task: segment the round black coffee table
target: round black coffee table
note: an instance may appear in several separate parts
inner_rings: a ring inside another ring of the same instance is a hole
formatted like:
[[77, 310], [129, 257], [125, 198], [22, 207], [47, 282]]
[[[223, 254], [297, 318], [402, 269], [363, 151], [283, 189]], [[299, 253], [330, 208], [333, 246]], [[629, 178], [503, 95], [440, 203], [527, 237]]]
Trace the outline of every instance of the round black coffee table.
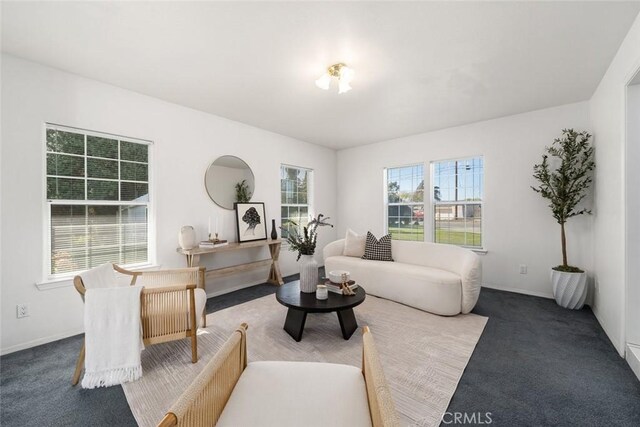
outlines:
[[346, 296], [330, 292], [327, 300], [317, 300], [315, 293], [300, 293], [299, 281], [294, 281], [279, 287], [276, 293], [276, 298], [278, 302], [288, 308], [284, 328], [298, 343], [301, 339], [308, 313], [319, 313], [336, 312], [344, 339], [348, 340], [357, 328], [357, 322], [352, 308], [360, 304], [365, 300], [366, 294], [365, 290], [360, 286], [356, 289], [356, 295], [352, 296]]

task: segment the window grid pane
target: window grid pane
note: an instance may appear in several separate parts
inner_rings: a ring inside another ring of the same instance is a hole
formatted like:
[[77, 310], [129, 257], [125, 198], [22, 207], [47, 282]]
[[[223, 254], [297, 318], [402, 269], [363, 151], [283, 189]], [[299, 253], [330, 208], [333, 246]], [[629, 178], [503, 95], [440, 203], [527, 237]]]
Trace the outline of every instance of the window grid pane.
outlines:
[[287, 228], [291, 222], [297, 223], [300, 233], [309, 221], [310, 207], [309, 202], [310, 198], [308, 193], [311, 179], [311, 170], [289, 166], [281, 165], [281, 235], [284, 240], [288, 237]]
[[387, 232], [391, 234], [392, 239], [403, 240], [424, 241], [424, 164], [387, 169], [386, 195], [387, 205]]
[[[124, 265], [149, 262], [149, 234], [148, 223], [149, 199], [148, 144], [84, 134], [79, 130], [69, 131], [51, 126], [46, 133], [47, 169], [47, 196], [50, 208], [50, 229], [48, 235], [50, 246], [50, 275], [56, 275], [77, 272], [108, 262], [113, 262]], [[91, 204], [68, 204], [65, 200], [79, 202], [91, 200]], [[101, 205], [100, 201], [109, 201], [117, 204]], [[131, 201], [135, 201], [136, 205], [131, 205]]]
[[433, 163], [433, 169], [434, 228], [433, 242], [481, 248], [483, 244], [482, 233], [482, 206], [484, 189], [483, 184], [484, 165], [482, 156], [476, 158], [453, 160]]

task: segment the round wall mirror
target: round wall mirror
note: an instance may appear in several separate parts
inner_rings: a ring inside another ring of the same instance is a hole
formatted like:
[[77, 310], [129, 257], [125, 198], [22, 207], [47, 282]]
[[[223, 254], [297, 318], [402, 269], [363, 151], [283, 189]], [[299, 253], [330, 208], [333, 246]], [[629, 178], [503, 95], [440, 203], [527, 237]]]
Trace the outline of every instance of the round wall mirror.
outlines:
[[[217, 158], [208, 168], [205, 175], [205, 187], [210, 198], [219, 206], [226, 209], [234, 209], [234, 203], [238, 201], [250, 201], [254, 191], [254, 175], [249, 166], [241, 159], [234, 156], [227, 155]], [[238, 200], [238, 186], [244, 186], [245, 200]]]

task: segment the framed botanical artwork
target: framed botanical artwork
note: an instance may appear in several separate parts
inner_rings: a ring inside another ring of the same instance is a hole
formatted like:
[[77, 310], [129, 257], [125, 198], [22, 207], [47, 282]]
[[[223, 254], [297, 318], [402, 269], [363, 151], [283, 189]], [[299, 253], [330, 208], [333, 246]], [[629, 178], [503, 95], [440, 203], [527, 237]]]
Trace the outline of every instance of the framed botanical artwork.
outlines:
[[258, 202], [238, 203], [240, 202], [234, 204], [236, 214], [236, 218], [238, 237], [238, 242], [244, 242], [262, 240], [267, 240], [267, 229], [265, 217], [265, 210], [263, 202]]

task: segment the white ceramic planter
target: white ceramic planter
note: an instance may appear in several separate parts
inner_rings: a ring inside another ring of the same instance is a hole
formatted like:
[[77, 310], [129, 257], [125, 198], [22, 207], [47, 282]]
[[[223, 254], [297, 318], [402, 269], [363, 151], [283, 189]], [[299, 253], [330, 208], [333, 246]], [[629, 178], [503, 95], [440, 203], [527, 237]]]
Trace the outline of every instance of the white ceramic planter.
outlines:
[[553, 287], [553, 291], [554, 297], [558, 305], [565, 308], [572, 309], [582, 309], [587, 295], [587, 286], [586, 282], [587, 276], [586, 272], [576, 273], [558, 271], [551, 269], [551, 279]]
[[318, 280], [318, 265], [313, 256], [311, 255], [302, 255], [299, 262], [300, 264], [300, 288], [301, 292], [308, 293], [315, 293], [317, 288]]

